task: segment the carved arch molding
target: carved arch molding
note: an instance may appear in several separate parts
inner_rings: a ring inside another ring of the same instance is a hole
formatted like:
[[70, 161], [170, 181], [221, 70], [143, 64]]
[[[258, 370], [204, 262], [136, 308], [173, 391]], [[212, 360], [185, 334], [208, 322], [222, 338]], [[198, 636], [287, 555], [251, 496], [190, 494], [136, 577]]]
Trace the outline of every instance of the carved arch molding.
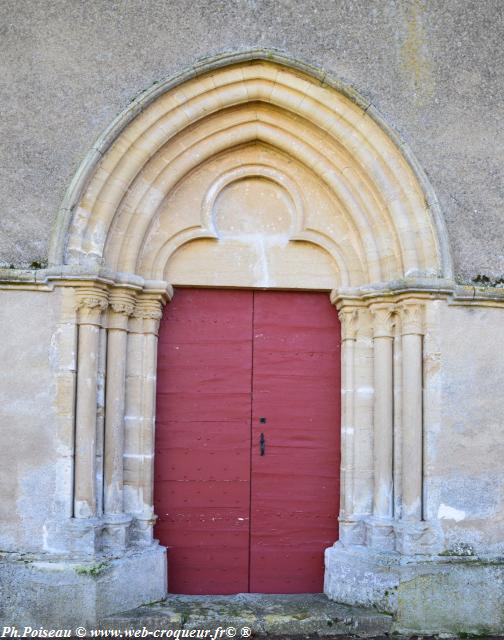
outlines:
[[423, 443], [425, 413], [434, 414], [436, 398], [424, 390], [424, 335], [433, 329], [431, 308], [447, 289], [452, 273], [443, 222], [427, 181], [406, 148], [387, 130], [372, 107], [351, 91], [289, 60], [223, 58], [155, 88], [135, 101], [93, 147], [67, 193], [51, 249], [51, 264], [64, 290], [68, 351], [77, 350], [75, 366], [61, 371], [60, 383], [69, 398], [66, 416], [75, 425], [72, 524], [79, 532], [79, 548], [91, 553], [152, 544], [154, 438], [157, 332], [163, 305], [172, 298], [172, 285], [315, 289], [328, 291], [340, 314], [343, 330], [341, 544], [366, 544], [377, 550], [417, 553], [436, 544], [437, 535], [425, 505]]

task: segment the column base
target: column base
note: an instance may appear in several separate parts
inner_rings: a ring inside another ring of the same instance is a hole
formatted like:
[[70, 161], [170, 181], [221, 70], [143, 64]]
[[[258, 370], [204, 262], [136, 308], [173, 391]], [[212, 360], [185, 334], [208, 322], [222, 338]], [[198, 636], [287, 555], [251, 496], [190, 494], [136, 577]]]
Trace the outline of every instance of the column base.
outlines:
[[88, 556], [92, 557], [103, 552], [103, 528], [104, 524], [102, 519], [94, 517], [92, 518], [68, 518], [51, 520], [47, 520], [45, 526], [45, 550], [52, 554], [57, 554], [61, 556], [74, 556], [79, 557]]
[[339, 541], [345, 546], [360, 545], [364, 545], [366, 541], [366, 528], [364, 519], [358, 517], [348, 516], [343, 519], [340, 518], [339, 523]]
[[366, 523], [366, 542], [369, 547], [376, 550], [388, 552], [395, 551], [396, 541], [394, 526], [394, 522], [389, 519], [370, 518]]
[[341, 603], [374, 608], [394, 615], [395, 623], [394, 630], [400, 633], [411, 634], [465, 633], [479, 635], [495, 635], [504, 632], [504, 558], [490, 558], [434, 555], [428, 556], [407, 556], [392, 552], [379, 553], [363, 546], [344, 547], [339, 542], [325, 552], [325, 578], [324, 591], [329, 598]]
[[154, 537], [153, 529], [157, 519], [157, 517], [151, 510], [143, 513], [133, 513], [133, 521], [131, 527], [131, 541], [138, 545], [147, 545], [152, 544]]
[[404, 520], [400, 520], [395, 524], [396, 550], [403, 555], [416, 555], [421, 554], [434, 555], [439, 553], [444, 549], [443, 540], [443, 534], [440, 525], [429, 521], [412, 522]]
[[103, 547], [106, 551], [113, 552], [123, 552], [129, 541], [129, 528], [133, 518], [128, 514], [104, 514], [103, 519], [103, 534], [102, 532]]
[[166, 549], [160, 545], [155, 544], [142, 549], [132, 549], [119, 558], [109, 558], [97, 555], [93, 560], [78, 561], [53, 557], [39, 558], [25, 556], [5, 557], [0, 563], [0, 618], [4, 624], [19, 627], [74, 628], [78, 626], [93, 627], [104, 617], [165, 598], [167, 589]]

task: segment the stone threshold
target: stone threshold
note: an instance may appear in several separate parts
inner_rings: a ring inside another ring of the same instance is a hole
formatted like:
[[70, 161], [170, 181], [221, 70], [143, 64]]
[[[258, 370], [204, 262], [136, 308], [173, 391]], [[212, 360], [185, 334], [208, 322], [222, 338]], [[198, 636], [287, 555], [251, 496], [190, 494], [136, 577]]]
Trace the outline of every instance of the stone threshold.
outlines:
[[[122, 613], [115, 614], [100, 621], [100, 628], [121, 630], [144, 629], [152, 632], [160, 629], [208, 630], [215, 632], [220, 626], [225, 630], [232, 628], [236, 630], [236, 638], [255, 636], [274, 638], [314, 637], [319, 638], [340, 636], [374, 638], [390, 633], [393, 623], [392, 616], [371, 610], [334, 603], [323, 594], [271, 595], [260, 594], [239, 594], [228, 596], [195, 596], [171, 595], [165, 600], [147, 605]], [[223, 632], [222, 638], [233, 637]]]

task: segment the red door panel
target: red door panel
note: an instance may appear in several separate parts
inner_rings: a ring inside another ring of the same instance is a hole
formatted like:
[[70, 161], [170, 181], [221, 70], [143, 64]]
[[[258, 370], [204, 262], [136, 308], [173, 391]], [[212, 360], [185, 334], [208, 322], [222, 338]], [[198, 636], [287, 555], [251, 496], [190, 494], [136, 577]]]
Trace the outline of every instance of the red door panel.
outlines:
[[[339, 480], [340, 332], [337, 315], [326, 294], [203, 290], [179, 290], [163, 315], [159, 339], [155, 479], [156, 536], [169, 548], [169, 592], [221, 594], [248, 591], [279, 593], [323, 591], [323, 550], [337, 539]], [[265, 434], [265, 455], [260, 456], [260, 433]]]
[[[253, 390], [250, 591], [268, 593], [321, 592], [323, 588], [323, 551], [337, 539], [337, 519], [339, 507], [340, 329], [337, 315], [326, 294], [255, 292], [254, 299]], [[265, 441], [264, 456], [260, 451], [260, 436], [263, 432]]]
[[245, 291], [178, 290], [163, 316], [159, 339], [155, 479], [155, 505], [158, 518], [155, 535], [169, 550], [169, 590], [173, 593], [202, 594], [224, 594], [248, 591], [249, 550], [251, 370], [252, 320], [253, 294]]

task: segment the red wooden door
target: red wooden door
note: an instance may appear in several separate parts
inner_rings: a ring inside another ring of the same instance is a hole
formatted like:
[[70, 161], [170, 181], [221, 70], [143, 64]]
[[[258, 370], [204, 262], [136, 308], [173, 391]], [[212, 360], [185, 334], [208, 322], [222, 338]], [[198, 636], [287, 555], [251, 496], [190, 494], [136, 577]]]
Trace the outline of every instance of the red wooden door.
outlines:
[[169, 590], [174, 593], [201, 594], [234, 593], [248, 591], [250, 489], [251, 358], [253, 297], [246, 291], [187, 290], [176, 292], [163, 317], [159, 334], [155, 474], [155, 510], [158, 517], [156, 536], [169, 550]]
[[321, 592], [323, 584], [323, 550], [336, 540], [339, 493], [339, 463], [340, 331], [337, 315], [326, 294], [185, 289], [177, 291], [162, 319], [159, 342], [155, 478], [156, 537], [169, 548], [169, 592], [220, 594], [252, 591], [270, 593]]
[[[340, 363], [340, 330], [337, 314], [325, 293], [255, 292], [254, 298], [253, 386], [250, 591], [269, 593], [305, 593], [323, 591], [324, 550], [337, 540], [337, 523], [339, 499]], [[260, 450], [261, 432], [264, 440], [264, 456]]]

